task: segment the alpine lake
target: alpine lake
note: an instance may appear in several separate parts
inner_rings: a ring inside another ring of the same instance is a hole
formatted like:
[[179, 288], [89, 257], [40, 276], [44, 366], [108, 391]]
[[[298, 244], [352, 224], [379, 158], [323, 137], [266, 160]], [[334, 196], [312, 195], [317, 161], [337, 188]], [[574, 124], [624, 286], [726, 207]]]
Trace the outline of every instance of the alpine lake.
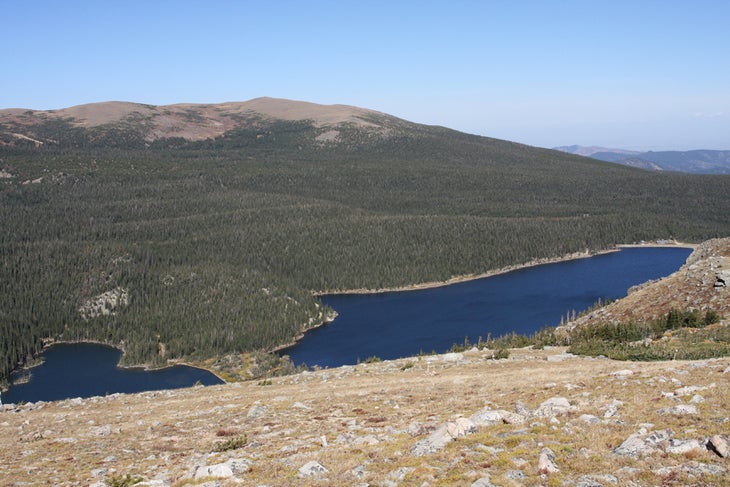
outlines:
[[[393, 359], [433, 352], [443, 353], [454, 344], [473, 343], [490, 335], [495, 337], [513, 332], [530, 334], [546, 326], [555, 326], [565, 317], [589, 308], [599, 300], [622, 298], [632, 286], [672, 274], [684, 263], [692, 249], [681, 247], [647, 247], [629, 248], [596, 256], [528, 267], [488, 277], [427, 289], [367, 294], [338, 294], [321, 296], [322, 302], [336, 310], [339, 316], [332, 322], [309, 331], [295, 345], [279, 352], [290, 356], [296, 365], [331, 367], [357, 363], [376, 356], [382, 359]], [[223, 383], [218, 377], [206, 370], [180, 365], [154, 370], [138, 368], [118, 368], [121, 350], [97, 344], [56, 344], [43, 353], [41, 365], [17, 372], [10, 378], [16, 381], [2, 396], [3, 403], [47, 401], [121, 393], [128, 393]]]

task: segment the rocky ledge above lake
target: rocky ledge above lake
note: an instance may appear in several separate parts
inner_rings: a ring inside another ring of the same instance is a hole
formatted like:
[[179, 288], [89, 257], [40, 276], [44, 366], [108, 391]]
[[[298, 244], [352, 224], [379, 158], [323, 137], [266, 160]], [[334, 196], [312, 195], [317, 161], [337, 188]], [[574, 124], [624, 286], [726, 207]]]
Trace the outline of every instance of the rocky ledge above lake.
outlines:
[[627, 297], [592, 312], [566, 325], [566, 329], [608, 322], [627, 322], [631, 321], [648, 322], [666, 314], [672, 309], [680, 310], [695, 309], [703, 312], [710, 309], [724, 317], [724, 324], [730, 323], [730, 238], [708, 240], [697, 246], [685, 263], [678, 271], [662, 279], [648, 282], [630, 289]]

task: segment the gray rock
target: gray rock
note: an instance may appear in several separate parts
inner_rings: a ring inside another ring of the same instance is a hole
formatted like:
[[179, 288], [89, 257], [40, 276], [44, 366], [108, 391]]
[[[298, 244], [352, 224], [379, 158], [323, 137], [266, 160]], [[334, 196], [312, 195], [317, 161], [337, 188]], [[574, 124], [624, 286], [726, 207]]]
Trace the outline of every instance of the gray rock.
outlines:
[[96, 436], [107, 436], [111, 434], [111, 428], [109, 425], [106, 425], [97, 427], [91, 429], [90, 434]]
[[663, 408], [657, 411], [660, 415], [675, 415], [679, 416], [684, 415], [695, 415], [699, 414], [697, 407], [693, 404], [686, 405], [684, 404], [680, 404], [669, 408]]
[[493, 483], [492, 485], [491, 483], [489, 474], [487, 474], [475, 481], [471, 484], [471, 487], [493, 487]]
[[427, 438], [416, 443], [411, 452], [416, 456], [421, 456], [435, 452], [441, 449], [447, 444], [455, 439], [462, 437], [477, 430], [477, 426], [469, 419], [464, 418], [460, 418], [453, 422], [447, 423], [441, 426], [431, 433]]
[[575, 485], [575, 487], [605, 487], [600, 483], [592, 479], [587, 477], [582, 477]]
[[713, 465], [697, 462], [692, 462], [688, 464], [665, 467], [663, 467], [652, 471], [657, 475], [662, 476], [672, 475], [677, 472], [684, 472], [691, 476], [700, 477], [706, 475], [722, 475], [727, 472], [727, 468], [717, 465]]
[[543, 402], [536, 410], [532, 412], [532, 416], [539, 417], [549, 417], [564, 414], [573, 409], [568, 400], [563, 397], [553, 397]]
[[682, 440], [672, 439], [664, 450], [668, 453], [675, 454], [684, 454], [694, 450], [701, 450], [702, 446], [700, 442], [696, 439], [686, 440]]
[[246, 459], [241, 458], [239, 459], [231, 459], [224, 463], [226, 465], [230, 468], [234, 475], [242, 474], [247, 472], [251, 469], [252, 463], [251, 461]]
[[651, 453], [657, 449], [659, 444], [670, 439], [672, 434], [671, 430], [660, 430], [649, 435], [643, 427], [640, 431], [631, 435], [620, 445], [613, 450], [613, 453], [619, 456], [626, 456], [634, 458]]
[[546, 447], [541, 450], [538, 460], [538, 472], [542, 474], [550, 474], [555, 473], [560, 471], [555, 463], [556, 459], [555, 453], [549, 448]]
[[366, 474], [366, 465], [362, 464], [350, 470], [350, 474], [355, 478], [360, 480], [364, 478]]
[[254, 419], [259, 418], [263, 416], [268, 412], [268, 408], [266, 406], [258, 405], [254, 405], [248, 410], [247, 414], [247, 418]]
[[404, 480], [407, 475], [416, 470], [412, 467], [401, 467], [389, 473], [388, 476], [391, 479], [400, 482]]
[[507, 478], [511, 480], [521, 480], [525, 478], [527, 476], [520, 470], [509, 470], [503, 475]]
[[315, 461], [310, 461], [298, 469], [299, 475], [301, 477], [308, 477], [319, 476], [328, 473], [329, 471], [327, 468]]
[[509, 424], [520, 424], [525, 422], [525, 418], [523, 415], [504, 410], [494, 410], [487, 408], [485, 408], [473, 414], [469, 419], [478, 426], [490, 426], [504, 423]]
[[593, 415], [588, 414], [584, 414], [580, 416], [579, 416], [578, 420], [589, 424], [596, 424], [600, 422], [599, 418]]
[[621, 370], [615, 371], [611, 373], [611, 376], [619, 378], [626, 378], [634, 374], [634, 371], [633, 371], [629, 369], [625, 369]]
[[195, 471], [193, 476], [194, 480], [197, 480], [208, 477], [224, 478], [228, 478], [233, 477], [233, 472], [229, 466], [223, 463], [219, 464], [208, 466], [197, 467]]

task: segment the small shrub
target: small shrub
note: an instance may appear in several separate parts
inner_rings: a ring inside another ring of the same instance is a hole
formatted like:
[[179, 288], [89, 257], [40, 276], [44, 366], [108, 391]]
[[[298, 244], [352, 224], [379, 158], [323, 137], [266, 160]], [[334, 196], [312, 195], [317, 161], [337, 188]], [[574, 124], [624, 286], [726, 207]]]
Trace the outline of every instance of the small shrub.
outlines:
[[415, 364], [411, 361], [407, 361], [401, 368], [400, 370], [403, 371], [407, 370], [414, 367]]
[[372, 357], [368, 357], [365, 361], [365, 364], [382, 362], [382, 360], [380, 357], [376, 356], [370, 356]]
[[238, 449], [244, 447], [247, 443], [247, 435], [239, 435], [241, 436], [234, 437], [222, 442], [216, 444], [213, 449], [214, 452], [223, 452]]
[[124, 476], [116, 476], [112, 477], [109, 481], [109, 487], [128, 487], [143, 481], [143, 478], [138, 476], [131, 476], [129, 473]]
[[494, 360], [504, 359], [509, 358], [510, 354], [509, 350], [505, 349], [498, 349], [492, 353], [491, 359]]

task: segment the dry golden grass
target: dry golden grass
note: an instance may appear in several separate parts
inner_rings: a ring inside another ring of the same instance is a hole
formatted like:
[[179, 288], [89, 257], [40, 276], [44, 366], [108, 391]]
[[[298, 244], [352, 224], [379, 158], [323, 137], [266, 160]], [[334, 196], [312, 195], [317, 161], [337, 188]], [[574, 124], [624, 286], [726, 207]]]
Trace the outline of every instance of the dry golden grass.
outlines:
[[[238, 476], [247, 485], [349, 485], [368, 482], [376, 486], [390, 479], [401, 485], [468, 485], [487, 473], [497, 485], [513, 485], [510, 475], [521, 472], [518, 482], [527, 485], [568, 485], [587, 475], [615, 475], [621, 485], [730, 485], [724, 477], [690, 477], [685, 471], [654, 473], [657, 469], [697, 462], [730, 468], [729, 462], [705, 450], [675, 456], [661, 452], [636, 459], [615, 456], [611, 450], [648, 422], [651, 430], [672, 429], [677, 439], [703, 438], [729, 432], [730, 373], [723, 373], [730, 365], [730, 359], [695, 362], [626, 363], [600, 359], [570, 358], [560, 361], [546, 360], [547, 355], [560, 355], [562, 348], [537, 351], [515, 350], [508, 360], [488, 360], [489, 352], [467, 352], [465, 363], [447, 362], [433, 356], [328, 370], [272, 379], [272, 386], [260, 387], [255, 382], [58, 402], [0, 414], [0, 485], [81, 485], [131, 474], [148, 480], [162, 479], [179, 486], [200, 484], [191, 478], [196, 466], [213, 465], [236, 457], [251, 460], [251, 470]], [[409, 424], [417, 422], [429, 429], [459, 417], [467, 417], [485, 406], [513, 411], [518, 402], [531, 410], [555, 395], [567, 398], [576, 409], [556, 418], [533, 418], [522, 424], [482, 427], [479, 431], [451, 443], [436, 453], [417, 458], [410, 451], [427, 433], [415, 437], [408, 433]], [[704, 387], [697, 417], [660, 414], [660, 409], [688, 403], [692, 395], [679, 398], [665, 394], [687, 385]], [[543, 445], [555, 451], [560, 472], [542, 479], [537, 471], [537, 458]], [[328, 475], [305, 480], [298, 477], [298, 469], [312, 459], [329, 469]], [[614, 418], [590, 425], [578, 419], [583, 413], [601, 417], [613, 399], [622, 401]], [[214, 451], [223, 440], [246, 437], [246, 441], [222, 452]], [[628, 376], [612, 376], [613, 372], [628, 368], [635, 372]], [[222, 480], [222, 485], [236, 485], [232, 479]], [[352, 473], [360, 466], [361, 478]]]

